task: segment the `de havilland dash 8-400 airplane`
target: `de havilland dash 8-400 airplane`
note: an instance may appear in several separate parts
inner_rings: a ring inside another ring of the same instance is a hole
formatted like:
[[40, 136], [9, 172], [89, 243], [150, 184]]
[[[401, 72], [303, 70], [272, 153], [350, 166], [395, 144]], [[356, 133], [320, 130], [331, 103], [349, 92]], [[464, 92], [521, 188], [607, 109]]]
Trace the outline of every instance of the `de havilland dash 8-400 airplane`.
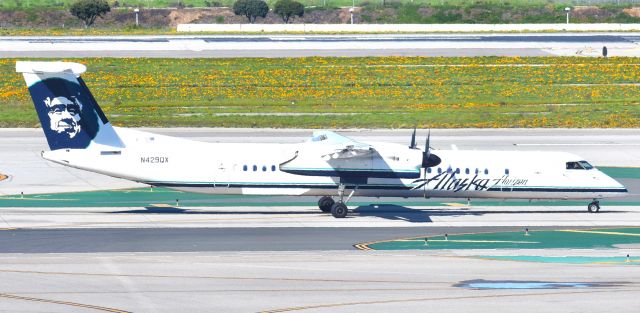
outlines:
[[556, 152], [528, 152], [435, 150], [430, 147], [428, 135], [424, 151], [417, 146], [415, 129], [407, 145], [389, 143], [356, 141], [329, 131], [317, 131], [306, 142], [291, 144], [205, 143], [112, 126], [80, 76], [87, 69], [83, 64], [64, 62], [16, 62], [16, 71], [23, 74], [51, 151], [42, 152], [43, 158], [59, 164], [128, 180], [190, 192], [217, 194], [319, 196], [318, 207], [339, 219], [348, 215], [347, 202], [354, 196], [383, 197], [533, 199], [584, 199], [589, 201], [588, 212], [599, 212], [599, 199], [627, 194], [625, 187], [575, 154]]

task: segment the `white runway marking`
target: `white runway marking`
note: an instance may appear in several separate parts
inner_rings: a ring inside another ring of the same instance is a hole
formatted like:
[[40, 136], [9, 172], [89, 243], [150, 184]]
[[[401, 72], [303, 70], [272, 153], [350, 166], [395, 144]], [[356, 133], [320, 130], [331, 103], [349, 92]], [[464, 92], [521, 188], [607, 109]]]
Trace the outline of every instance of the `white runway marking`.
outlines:
[[634, 143], [515, 143], [512, 145], [517, 146], [640, 146], [640, 144]]

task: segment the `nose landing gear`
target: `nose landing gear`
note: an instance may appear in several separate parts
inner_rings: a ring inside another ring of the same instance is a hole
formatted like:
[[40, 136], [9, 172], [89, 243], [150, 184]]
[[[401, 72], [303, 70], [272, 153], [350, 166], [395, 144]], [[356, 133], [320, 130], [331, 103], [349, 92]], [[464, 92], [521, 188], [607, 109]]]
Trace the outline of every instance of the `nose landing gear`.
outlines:
[[597, 200], [593, 200], [588, 206], [587, 208], [589, 213], [595, 213], [599, 212], [600, 208], [599, 201]]

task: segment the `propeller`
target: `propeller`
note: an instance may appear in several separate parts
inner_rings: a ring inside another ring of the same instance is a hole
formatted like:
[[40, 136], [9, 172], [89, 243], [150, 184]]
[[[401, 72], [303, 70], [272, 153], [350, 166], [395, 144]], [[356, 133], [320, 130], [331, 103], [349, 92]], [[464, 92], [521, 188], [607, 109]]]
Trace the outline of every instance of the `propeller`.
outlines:
[[423, 153], [422, 167], [425, 168], [436, 166], [441, 163], [441, 159], [436, 155], [435, 154], [431, 154], [430, 149], [431, 151], [430, 142], [430, 131], [429, 129], [428, 135], [426, 139], [425, 145], [425, 149]]

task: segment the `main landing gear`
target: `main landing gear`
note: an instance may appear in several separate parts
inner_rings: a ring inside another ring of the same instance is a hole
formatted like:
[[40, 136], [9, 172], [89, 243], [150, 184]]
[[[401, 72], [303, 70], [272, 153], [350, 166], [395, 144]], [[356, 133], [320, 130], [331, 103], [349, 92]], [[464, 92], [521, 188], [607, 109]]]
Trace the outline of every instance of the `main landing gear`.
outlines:
[[587, 208], [589, 213], [595, 213], [599, 212], [600, 208], [599, 201], [594, 199], [588, 206]]
[[332, 216], [336, 218], [345, 218], [348, 214], [348, 208], [346, 204], [351, 198], [357, 188], [357, 186], [353, 189], [345, 201], [344, 199], [345, 185], [340, 183], [338, 190], [338, 195], [339, 199], [337, 202], [333, 200], [333, 198], [329, 196], [324, 196], [319, 199], [318, 204], [321, 211], [326, 213], [331, 212]]
[[324, 196], [319, 199], [318, 204], [319, 207], [322, 212], [327, 213], [331, 212], [331, 209], [335, 202], [332, 197], [328, 196]]

